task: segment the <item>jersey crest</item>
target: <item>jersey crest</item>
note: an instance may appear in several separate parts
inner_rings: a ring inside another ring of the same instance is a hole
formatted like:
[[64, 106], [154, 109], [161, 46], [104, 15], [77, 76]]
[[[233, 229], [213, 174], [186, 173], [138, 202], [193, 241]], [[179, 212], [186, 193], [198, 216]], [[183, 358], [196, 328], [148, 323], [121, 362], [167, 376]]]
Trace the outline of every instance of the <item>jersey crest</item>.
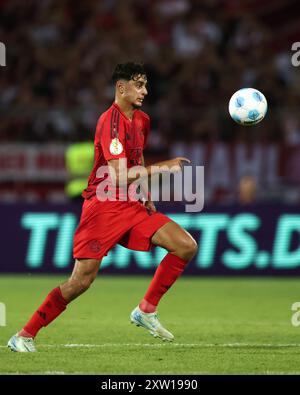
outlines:
[[121, 142], [120, 142], [118, 138], [113, 138], [115, 139], [112, 139], [109, 149], [111, 154], [114, 155], [118, 155], [122, 153], [123, 151], [123, 146]]

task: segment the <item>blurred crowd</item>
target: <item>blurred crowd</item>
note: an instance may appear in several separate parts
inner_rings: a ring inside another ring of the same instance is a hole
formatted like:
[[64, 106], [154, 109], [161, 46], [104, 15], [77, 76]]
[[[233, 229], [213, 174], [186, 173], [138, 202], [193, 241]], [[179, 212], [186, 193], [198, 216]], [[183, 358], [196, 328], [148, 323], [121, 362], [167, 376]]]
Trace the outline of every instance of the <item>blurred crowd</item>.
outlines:
[[[289, 33], [299, 33], [300, 23], [293, 23], [298, 1], [216, 0], [100, 0], [88, 0], [75, 2], [71, 0], [0, 0], [0, 32], [7, 49], [7, 66], [0, 69], [0, 84], [1, 142], [69, 142], [93, 138], [97, 118], [113, 101], [113, 87], [109, 81], [116, 63], [131, 60], [144, 62], [148, 70], [149, 94], [144, 109], [151, 115], [152, 125], [150, 147], [153, 151], [167, 150], [170, 141], [204, 142], [219, 141], [229, 142], [254, 140], [264, 142], [278, 141], [293, 145], [300, 145], [300, 119], [297, 105], [300, 101], [299, 70], [291, 65], [291, 45]], [[270, 111], [263, 123], [252, 129], [237, 126], [229, 118], [227, 108], [228, 102], [233, 92], [244, 86], [252, 86], [262, 91], [268, 99]]]

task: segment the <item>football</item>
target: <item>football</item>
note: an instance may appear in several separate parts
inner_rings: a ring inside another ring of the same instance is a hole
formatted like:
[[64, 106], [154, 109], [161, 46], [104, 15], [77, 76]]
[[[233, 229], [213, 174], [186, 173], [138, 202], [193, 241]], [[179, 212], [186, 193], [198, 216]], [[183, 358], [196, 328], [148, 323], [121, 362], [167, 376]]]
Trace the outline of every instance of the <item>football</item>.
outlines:
[[232, 96], [229, 102], [229, 112], [232, 119], [236, 122], [241, 125], [253, 125], [259, 123], [265, 117], [267, 110], [267, 101], [264, 95], [259, 90], [252, 88], [244, 88], [235, 92]]

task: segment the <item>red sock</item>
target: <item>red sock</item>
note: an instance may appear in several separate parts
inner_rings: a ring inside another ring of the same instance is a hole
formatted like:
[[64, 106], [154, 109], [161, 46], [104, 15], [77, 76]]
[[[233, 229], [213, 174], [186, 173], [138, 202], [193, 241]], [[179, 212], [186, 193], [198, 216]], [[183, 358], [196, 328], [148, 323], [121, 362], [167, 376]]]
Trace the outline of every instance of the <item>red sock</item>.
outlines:
[[159, 302], [162, 297], [182, 273], [188, 261], [182, 259], [170, 253], [168, 253], [162, 261], [158, 267], [143, 300], [140, 304], [141, 310], [147, 313], [153, 312], [153, 306], [157, 306]]
[[63, 297], [59, 286], [50, 292], [42, 304], [24, 327], [19, 333], [22, 337], [22, 330], [24, 335], [29, 334], [34, 338], [38, 332], [41, 328], [46, 326], [50, 323], [59, 315], [65, 310], [68, 303]]

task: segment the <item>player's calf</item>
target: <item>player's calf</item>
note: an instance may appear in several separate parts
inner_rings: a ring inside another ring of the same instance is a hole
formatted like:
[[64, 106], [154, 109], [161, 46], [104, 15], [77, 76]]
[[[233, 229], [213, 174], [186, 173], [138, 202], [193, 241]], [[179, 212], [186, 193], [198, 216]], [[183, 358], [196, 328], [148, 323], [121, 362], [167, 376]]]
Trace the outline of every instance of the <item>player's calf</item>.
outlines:
[[91, 285], [95, 279], [97, 275], [100, 265], [100, 261], [96, 259], [83, 259], [81, 260], [76, 260], [74, 268], [71, 277], [64, 283], [60, 286], [62, 294], [67, 301], [70, 302], [79, 296], [87, 290]]

